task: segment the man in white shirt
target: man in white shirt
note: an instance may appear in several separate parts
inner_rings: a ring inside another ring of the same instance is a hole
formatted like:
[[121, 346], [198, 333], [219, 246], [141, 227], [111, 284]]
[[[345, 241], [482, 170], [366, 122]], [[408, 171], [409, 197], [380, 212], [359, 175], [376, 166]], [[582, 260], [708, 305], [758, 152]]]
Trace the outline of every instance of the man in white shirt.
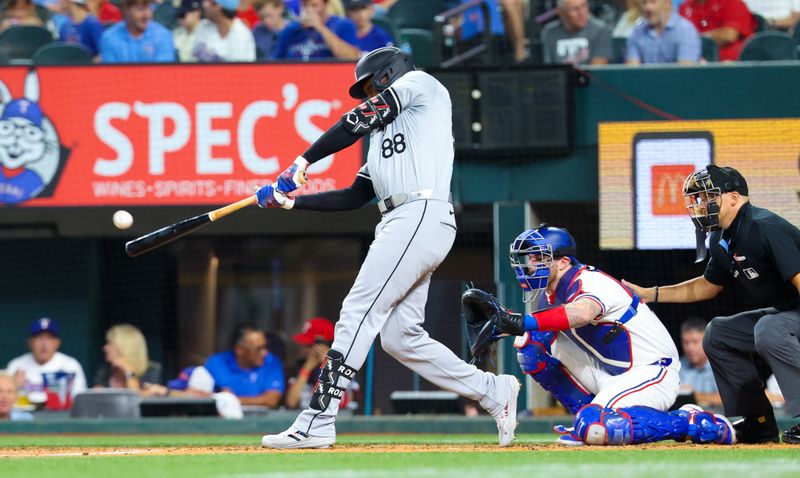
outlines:
[[58, 326], [54, 320], [47, 318], [40, 318], [32, 323], [28, 343], [30, 352], [11, 360], [6, 368], [8, 373], [14, 376], [31, 402], [47, 402], [48, 409], [67, 409], [71, 407], [72, 399], [76, 394], [87, 389], [84, 371], [77, 360], [58, 351], [61, 344]]
[[202, 20], [202, 7], [201, 0], [181, 0], [181, 4], [176, 11], [179, 25], [173, 31], [173, 39], [180, 62], [195, 62], [194, 52], [197, 28]]
[[792, 29], [800, 18], [800, 0], [745, 0], [746, 5], [752, 13], [762, 16], [772, 28], [787, 31]]
[[236, 11], [240, 0], [203, 0], [203, 7], [206, 18], [200, 22], [196, 31], [194, 55], [198, 62], [251, 62], [256, 60], [255, 42], [251, 31], [240, 19], [236, 18]]

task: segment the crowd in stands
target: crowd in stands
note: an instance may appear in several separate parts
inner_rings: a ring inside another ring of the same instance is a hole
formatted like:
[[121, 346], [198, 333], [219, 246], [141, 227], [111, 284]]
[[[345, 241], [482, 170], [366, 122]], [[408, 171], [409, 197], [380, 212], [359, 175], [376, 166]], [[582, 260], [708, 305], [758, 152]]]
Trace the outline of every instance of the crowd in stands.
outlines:
[[[220, 415], [227, 418], [243, 418], [242, 407], [304, 409], [309, 405], [322, 363], [334, 340], [334, 323], [324, 317], [315, 317], [305, 322], [301, 330], [292, 336], [295, 360], [288, 360], [282, 338], [248, 324], [238, 327], [227, 349], [204, 358], [196, 358], [191, 365], [181, 370], [174, 379], [164, 381], [161, 365], [150, 359], [145, 337], [139, 329], [129, 324], [119, 324], [109, 328], [103, 348], [104, 360], [94, 375], [91, 388], [126, 389], [148, 398], [161, 397], [195, 397], [214, 398]], [[88, 390], [82, 366], [77, 360], [60, 352], [60, 331], [56, 322], [48, 317], [32, 322], [27, 343], [29, 352], [11, 360], [4, 370], [0, 370], [0, 420], [31, 420], [36, 418], [28, 410], [42, 410], [65, 411], [72, 406], [75, 396]], [[722, 406], [713, 372], [702, 346], [707, 321], [690, 317], [681, 324], [680, 339], [682, 351], [680, 379], [681, 389], [675, 407], [688, 403], [696, 403], [706, 408]], [[356, 410], [359, 404], [360, 384], [353, 380], [340, 406], [344, 410]], [[774, 378], [765, 378], [767, 396], [776, 408], [783, 407], [783, 398]]]
[[[407, 13], [426, 1], [437, 5], [436, 12], [466, 4], [471, 0], [8, 0], [3, 5], [0, 31], [19, 25], [34, 25], [48, 29], [58, 41], [83, 45], [98, 63], [176, 62], [310, 61], [323, 59], [356, 60], [367, 51], [393, 44], [415, 53], [413, 49], [430, 50], [443, 47], [433, 44], [433, 18], [408, 23]], [[490, 14], [485, 26], [481, 7], [467, 8], [462, 14], [448, 19], [447, 29], [460, 47], [484, 41], [484, 27], [490, 29], [491, 47], [507, 63], [570, 63], [579, 65], [617, 63], [695, 63], [738, 60], [744, 41], [761, 30], [792, 32], [800, 16], [800, 0], [483, 0]], [[407, 31], [429, 31], [427, 43], [416, 43], [405, 37]], [[406, 12], [402, 15], [394, 15], [395, 10]]]
[[[213, 397], [221, 416], [233, 418], [242, 418], [242, 405], [273, 409], [281, 407], [304, 408], [308, 405], [323, 360], [333, 342], [334, 324], [326, 318], [316, 317], [305, 323], [301, 331], [292, 336], [297, 348], [297, 362], [285, 368], [286, 352], [281, 338], [251, 325], [239, 326], [227, 349], [202, 359], [181, 370], [175, 379], [165, 381], [160, 364], [151, 360], [145, 336], [137, 327], [129, 324], [117, 324], [106, 331], [106, 341], [102, 348], [104, 359], [94, 375], [91, 389], [127, 389], [144, 398], [169, 397]], [[56, 320], [41, 318], [32, 322], [27, 342], [29, 352], [10, 360], [4, 371], [0, 368], [0, 420], [31, 420], [30, 410], [66, 411], [71, 408], [77, 395], [88, 390], [83, 367], [76, 359], [60, 352], [61, 336]], [[342, 409], [357, 407], [358, 382], [353, 381], [342, 405]]]

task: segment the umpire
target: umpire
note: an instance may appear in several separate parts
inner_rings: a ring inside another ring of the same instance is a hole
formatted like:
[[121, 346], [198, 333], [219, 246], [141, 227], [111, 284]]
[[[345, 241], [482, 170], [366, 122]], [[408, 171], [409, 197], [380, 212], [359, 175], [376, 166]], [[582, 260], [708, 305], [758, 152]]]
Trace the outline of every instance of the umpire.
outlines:
[[[702, 276], [674, 285], [646, 288], [627, 283], [641, 298], [654, 303], [661, 302], [688, 303], [711, 299], [725, 287], [738, 280], [761, 308], [726, 317], [715, 317], [706, 328], [703, 346], [710, 361], [723, 403], [726, 415], [744, 417], [733, 424], [737, 434], [737, 441], [743, 443], [779, 442], [779, 433], [771, 405], [764, 392], [764, 383], [771, 368], [786, 399], [786, 411], [794, 417], [800, 417], [800, 280], [800, 229], [768, 210], [756, 207], [749, 202], [747, 182], [735, 168], [710, 166], [689, 176], [684, 185], [683, 193], [691, 216], [699, 230], [710, 234], [710, 259]], [[783, 433], [783, 442], [800, 444], [800, 423]]]

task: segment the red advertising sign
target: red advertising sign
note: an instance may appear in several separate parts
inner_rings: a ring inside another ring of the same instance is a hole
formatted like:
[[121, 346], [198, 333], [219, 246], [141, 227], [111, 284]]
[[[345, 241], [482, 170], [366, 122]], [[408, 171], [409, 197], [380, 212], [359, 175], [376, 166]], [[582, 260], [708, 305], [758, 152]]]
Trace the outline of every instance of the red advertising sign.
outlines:
[[[297, 64], [289, 65], [147, 65], [17, 68], [0, 69], [0, 205], [43, 206], [171, 205], [225, 204], [253, 194], [257, 186], [268, 184], [332, 124], [357, 103], [346, 94], [353, 77], [351, 64]], [[361, 164], [361, 148], [353, 147], [315, 163], [309, 171], [310, 180], [301, 193], [313, 193], [349, 186]]]

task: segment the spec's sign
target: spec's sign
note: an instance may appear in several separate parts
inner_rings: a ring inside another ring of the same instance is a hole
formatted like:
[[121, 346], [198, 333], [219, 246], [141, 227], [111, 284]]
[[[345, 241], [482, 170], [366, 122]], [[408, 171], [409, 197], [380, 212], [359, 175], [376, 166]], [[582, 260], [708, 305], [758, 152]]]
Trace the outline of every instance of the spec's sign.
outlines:
[[682, 192], [683, 182], [688, 175], [710, 163], [733, 167], [740, 171], [748, 182], [750, 199], [754, 204], [771, 210], [796, 225], [800, 224], [800, 119], [760, 119], [750, 120], [602, 123], [599, 127], [599, 168], [600, 245], [602, 249], [693, 249], [695, 245], [694, 227], [685, 207]]
[[[0, 81], [0, 205], [39, 206], [162, 205], [226, 204], [254, 193], [257, 186], [269, 183], [356, 102], [346, 94], [352, 79], [352, 64], [295, 65], [146, 65], [20, 68], [4, 68]], [[310, 181], [300, 193], [320, 192], [349, 186], [361, 164], [361, 147], [352, 147], [315, 163], [309, 171]]]

